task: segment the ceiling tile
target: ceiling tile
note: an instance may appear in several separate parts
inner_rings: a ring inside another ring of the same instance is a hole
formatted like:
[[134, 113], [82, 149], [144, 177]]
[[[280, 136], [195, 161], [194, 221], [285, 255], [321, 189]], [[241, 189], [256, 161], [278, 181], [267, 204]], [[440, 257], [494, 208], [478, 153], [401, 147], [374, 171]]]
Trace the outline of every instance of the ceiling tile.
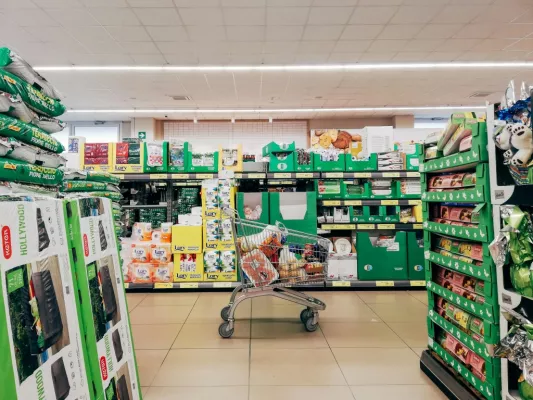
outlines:
[[294, 53], [284, 53], [282, 54], [263, 54], [263, 63], [273, 65], [280, 65], [289, 64], [293, 62], [294, 60]]
[[439, 46], [438, 50], [444, 52], [457, 52], [455, 51], [461, 52], [470, 50], [474, 48], [478, 44], [483, 40], [477, 39], [449, 39]]
[[7, 9], [2, 12], [3, 16], [2, 18], [4, 21], [7, 20], [14, 22], [19, 26], [24, 27], [35, 27], [56, 26], [60, 25], [46, 13], [42, 10], [38, 9]]
[[505, 49], [507, 53], [507, 51], [533, 51], [533, 38], [529, 39], [523, 39], [516, 42]]
[[379, 35], [377, 39], [410, 39], [416, 36], [416, 35], [423, 27], [423, 25], [418, 25], [413, 24], [409, 25], [387, 25]]
[[359, 0], [359, 1], [358, 5], [367, 6], [394, 6], [403, 4], [403, 0]]
[[130, 8], [105, 8], [101, 7], [99, 8], [89, 8], [88, 10], [92, 15], [101, 25], [108, 26], [131, 26], [140, 25], [139, 19]]
[[214, 41], [214, 42], [226, 40], [226, 32], [223, 26], [189, 26], [186, 28], [189, 35], [191, 41]]
[[366, 52], [395, 52], [402, 51], [408, 41], [406, 40], [374, 40]]
[[220, 8], [180, 8], [179, 13], [184, 25], [208, 26], [219, 25], [224, 25], [223, 17]]
[[133, 62], [132, 58], [128, 55], [124, 54], [112, 54], [70, 54], [69, 57], [71, 63], [75, 65], [129, 65]]
[[287, 53], [296, 53], [300, 42], [290, 42], [265, 42], [263, 48], [264, 53], [280, 54]]
[[198, 58], [196, 54], [190, 53], [184, 53], [182, 52], [178, 54], [164, 54], [164, 58], [166, 59], [169, 64], [178, 65], [193, 65], [198, 64]]
[[[513, 9], [507, 6], [502, 6], [488, 5], [490, 6], [483, 7], [480, 15], [473, 20], [474, 23], [489, 23], [494, 22], [500, 24], [500, 23], [517, 22], [528, 22], [526, 21], [514, 21], [519, 15], [524, 14], [523, 10], [518, 9], [513, 12]], [[518, 14], [515, 13], [518, 12]]]
[[220, 4], [220, 0], [174, 0], [174, 4], [178, 7], [218, 7]]
[[253, 65], [262, 64], [263, 56], [262, 54], [231, 54], [230, 57], [230, 63], [233, 65]]
[[341, 53], [357, 53], [366, 51], [372, 42], [371, 40], [361, 40], [357, 41], [338, 41], [332, 52]]
[[373, 52], [367, 53], [369, 52], [362, 54], [360, 59], [359, 62], [385, 62], [389, 61], [394, 57], [396, 53], [394, 52], [379, 53], [375, 52]]
[[334, 7], [341, 6], [353, 6], [357, 5], [358, 1], [359, 0], [315, 0], [313, 4], [315, 6], [336, 6]]
[[268, 7], [267, 10], [267, 25], [303, 25], [306, 23], [308, 14], [310, 9], [309, 7]]
[[447, 62], [455, 60], [458, 57], [463, 53], [461, 52], [431, 52], [426, 59], [426, 61], [436, 61]]
[[309, 14], [308, 25], [339, 25], [347, 23], [353, 11], [353, 7], [312, 7]]
[[272, 7], [302, 7], [311, 6], [314, 0], [267, 0], [267, 6]]
[[499, 61], [523, 61], [528, 59], [528, 54], [531, 55], [530, 49], [525, 51], [511, 51], [497, 52], [493, 52], [492, 59]]
[[516, 42], [516, 39], [486, 39], [476, 45], [476, 50], [484, 52], [493, 51], [498, 51], [502, 50], [507, 47]]
[[488, 52], [481, 52], [467, 51], [461, 55], [455, 60], [458, 61], [483, 61], [488, 60], [492, 53]]
[[354, 13], [353, 13], [349, 23], [354, 25], [363, 24], [386, 24], [392, 17], [395, 13], [398, 7], [355, 7]]
[[427, 23], [433, 19], [438, 13], [442, 8], [438, 6], [401, 6], [395, 14], [390, 21], [390, 23], [395, 24], [422, 24]]
[[488, 38], [497, 28], [496, 24], [485, 23], [483, 24], [468, 24], [464, 26], [465, 27], [452, 36], [455, 38], [475, 39], [478, 38], [483, 39]]
[[533, 23], [533, 6], [532, 8], [525, 12], [522, 12], [521, 15], [516, 18], [513, 22], [518, 23]]
[[159, 49], [155, 46], [154, 42], [121, 42], [120, 44], [125, 50], [129, 54], [160, 54]]
[[520, 39], [525, 37], [533, 33], [533, 24], [521, 24], [512, 23], [508, 24], [502, 24], [498, 25], [496, 30], [492, 33], [491, 38], [508, 39]]
[[298, 48], [298, 53], [317, 53], [315, 54], [324, 53], [330, 53], [334, 48], [337, 42], [333, 41], [311, 41], [307, 42], [302, 40]]
[[139, 18], [143, 25], [164, 26], [181, 25], [181, 21], [175, 8], [135, 8], [134, 11], [138, 18]]
[[324, 63], [328, 60], [329, 54], [315, 54], [307, 53], [305, 54], [296, 54], [295, 57], [295, 63], [312, 64]]
[[266, 19], [266, 13], [264, 8], [233, 8], [229, 7], [223, 9], [224, 20], [226, 25], [265, 25]]
[[263, 41], [265, 37], [265, 26], [227, 26], [226, 31], [228, 40], [233, 41], [239, 42], [258, 41]]
[[[199, 64], [214, 65], [228, 65], [230, 62], [230, 56], [228, 55], [223, 55], [207, 53], [205, 54], [199, 54], [198, 56], [198, 60]], [[233, 92], [229, 91], [226, 91], [225, 94], [229, 97], [233, 95]]]
[[[78, 0], [32, 0], [38, 7], [46, 9], [51, 8], [64, 8], [68, 9], [75, 8], [81, 8], [85, 6]], [[0, 3], [0, 9], [1, 7], [1, 1]]]
[[116, 42], [110, 39], [111, 40], [99, 41], [86, 41], [82, 43], [87, 47], [90, 52], [97, 54], [125, 54], [125, 50]]
[[93, 41], [102, 41], [111, 40], [110, 36], [106, 29], [102, 27], [67, 27], [67, 29], [70, 33], [73, 36], [77, 39], [82, 42]]
[[311, 41], [330, 40], [338, 40], [345, 26], [339, 25], [316, 25], [314, 26], [307, 26], [302, 39]]
[[144, 27], [137, 26], [133, 27], [124, 27], [120, 26], [116, 27], [110, 26], [106, 28], [109, 33], [118, 41], [131, 42], [137, 42], [150, 41], [151, 38], [146, 31]]
[[262, 7], [266, 6], [266, 0], [221, 0], [221, 5], [224, 7]]
[[417, 37], [421, 39], [445, 39], [450, 38], [457, 32], [462, 29], [464, 25], [460, 24], [429, 24], [424, 27], [419, 33]]
[[77, 8], [72, 9], [47, 9], [47, 13], [52, 16], [55, 20], [64, 26], [98, 26], [99, 22], [85, 9]]
[[409, 61], [412, 62], [420, 62], [424, 60], [427, 56], [429, 54], [426, 52], [398, 52], [393, 58], [394, 61], [403, 62]]
[[373, 39], [377, 37], [384, 27], [383, 25], [347, 25], [341, 37], [341, 40], [356, 40]]
[[119, 7], [128, 7], [126, 0], [78, 0], [87, 7], [108, 7], [112, 8]]
[[406, 45], [403, 50], [410, 52], [420, 52], [433, 51], [438, 48], [444, 41], [444, 39], [414, 39], [409, 41]]
[[255, 42], [249, 41], [251, 42], [242, 41], [244, 42], [229, 42], [229, 50], [230, 54], [237, 54], [241, 55], [254, 54], [261, 54], [263, 51], [263, 43], [259, 41], [260, 42]]
[[[26, 27], [25, 30], [27, 32], [32, 36], [26, 40], [49, 42], [59, 42], [70, 38], [70, 34], [64, 28], [60, 27]], [[4, 39], [9, 42], [10, 40], [4, 36], [3, 32], [0, 32], [0, 36]]]
[[329, 58], [327, 62], [334, 63], [354, 63], [358, 62], [360, 58], [363, 53], [332, 53]]
[[148, 26], [146, 29], [148, 33], [154, 41], [159, 42], [188, 41], [188, 34], [183, 26], [173, 26], [167, 27], [163, 26], [159, 27]]
[[174, 4], [172, 0], [127, 0], [127, 1], [131, 7], [136, 7], [159, 8], [163, 8], [174, 7]]
[[190, 54], [194, 53], [195, 48], [193, 42], [157, 42], [156, 44], [160, 51], [164, 54], [173, 54], [186, 53]]
[[432, 22], [435, 23], [447, 24], [466, 23], [470, 22], [481, 14], [484, 8], [477, 6], [458, 5], [456, 6], [446, 6], [433, 18]]
[[26, 9], [37, 8], [37, 6], [30, 0], [19, 0], [15, 1], [11, 0], [0, 0], [0, 10], [3, 9]]
[[301, 39], [304, 31], [304, 26], [266, 26], [266, 40], [271, 41], [292, 41]]

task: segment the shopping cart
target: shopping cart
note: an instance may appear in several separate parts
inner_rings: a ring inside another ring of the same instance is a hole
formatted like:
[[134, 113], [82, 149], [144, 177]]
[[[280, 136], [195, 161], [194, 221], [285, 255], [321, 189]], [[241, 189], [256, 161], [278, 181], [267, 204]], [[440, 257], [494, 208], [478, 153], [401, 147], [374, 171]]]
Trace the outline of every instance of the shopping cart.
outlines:
[[219, 328], [220, 337], [229, 338], [234, 334], [235, 312], [240, 303], [247, 299], [263, 296], [275, 296], [307, 307], [300, 313], [300, 318], [307, 331], [312, 332], [318, 328], [318, 311], [327, 308], [325, 303], [304, 293], [289, 289], [291, 287], [309, 284], [323, 283], [327, 274], [327, 264], [330, 242], [326, 239], [313, 235], [288, 229], [278, 221], [274, 226], [240, 218], [236, 211], [230, 208], [224, 208], [222, 212], [232, 220], [232, 230], [236, 251], [237, 266], [240, 274], [241, 284], [233, 291], [228, 305], [221, 310], [221, 316], [224, 321]]

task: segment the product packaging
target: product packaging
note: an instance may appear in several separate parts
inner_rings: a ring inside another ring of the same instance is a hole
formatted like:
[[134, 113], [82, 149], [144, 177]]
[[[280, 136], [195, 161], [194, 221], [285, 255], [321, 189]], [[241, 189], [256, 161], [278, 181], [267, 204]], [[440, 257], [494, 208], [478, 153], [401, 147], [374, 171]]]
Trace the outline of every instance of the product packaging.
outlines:
[[174, 254], [174, 282], [198, 281], [202, 281], [204, 273], [203, 253], [183, 253], [179, 254]]

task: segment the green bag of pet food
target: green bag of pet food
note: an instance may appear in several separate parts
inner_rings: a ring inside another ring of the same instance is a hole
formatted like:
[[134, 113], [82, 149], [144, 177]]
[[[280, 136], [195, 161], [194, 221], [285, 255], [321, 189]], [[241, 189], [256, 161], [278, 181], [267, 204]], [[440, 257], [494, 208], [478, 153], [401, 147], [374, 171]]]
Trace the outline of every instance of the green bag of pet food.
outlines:
[[46, 150], [56, 153], [61, 153], [65, 150], [62, 144], [53, 137], [42, 130], [31, 124], [28, 124], [6, 115], [0, 114], [0, 136], [11, 137], [19, 140], [27, 144], [33, 145]]
[[63, 114], [66, 110], [65, 106], [60, 102], [44, 94], [39, 90], [35, 88], [30, 84], [18, 77], [4, 70], [0, 70], [0, 90], [12, 94], [18, 94], [31, 110], [32, 109], [37, 112], [45, 115], [49, 117], [57, 117]]
[[62, 182], [61, 191], [66, 192], [84, 192], [101, 191], [105, 191], [107, 187], [107, 184], [103, 182], [96, 182], [77, 180], [66, 180]]
[[59, 169], [39, 166], [15, 160], [0, 158], [0, 180], [27, 183], [48, 186], [55, 186], [60, 184], [63, 179], [63, 174]]

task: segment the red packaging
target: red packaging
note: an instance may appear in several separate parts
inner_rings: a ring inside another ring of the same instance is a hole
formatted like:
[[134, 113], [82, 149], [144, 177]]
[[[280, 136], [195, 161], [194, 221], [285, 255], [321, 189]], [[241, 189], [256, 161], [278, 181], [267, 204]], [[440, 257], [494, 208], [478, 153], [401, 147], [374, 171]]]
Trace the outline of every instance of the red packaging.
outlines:
[[457, 339], [448, 333], [446, 331], [446, 349], [453, 354], [453, 351], [454, 353], [456, 347], [459, 343]]
[[453, 351], [454, 355], [464, 363], [468, 365], [467, 361], [470, 356], [470, 354], [474, 352], [472, 352], [465, 346], [460, 342], [458, 340], [454, 349], [453, 347]]
[[439, 308], [444, 308], [446, 307], [446, 303], [444, 299], [445, 298], [439, 297], [438, 297], [436, 302], [436, 306]]
[[474, 292], [477, 281], [477, 280], [471, 277], [456, 272], [453, 274], [453, 278], [452, 280], [454, 284], [455, 285], [466, 289], [470, 291]]
[[480, 343], [484, 343], [484, 341], [483, 337], [475, 333], [472, 333], [471, 336], [473, 339]]
[[116, 160], [116, 164], [128, 164], [128, 158], [126, 157], [127, 158], [121, 157], [117, 157]]
[[97, 145], [93, 143], [86, 143], [84, 147], [84, 154], [86, 158], [93, 158], [97, 156]]
[[472, 369], [477, 371], [481, 373], [482, 376], [485, 376], [486, 371], [485, 366], [485, 360], [477, 354], [473, 352], [472, 351], [469, 357], [469, 361], [468, 363], [472, 368]]
[[108, 163], [108, 159], [106, 158], [85, 158], [84, 161], [85, 164], [90, 165], [104, 165]]
[[96, 153], [98, 157], [105, 157], [107, 158], [109, 154], [109, 144], [107, 143], [96, 143]]
[[128, 156], [129, 145], [128, 143], [120, 142], [115, 144], [116, 149], [115, 153], [117, 158], [119, 157], [123, 157], [127, 158]]
[[472, 374], [483, 382], [486, 380], [486, 376], [484, 374], [477, 370], [473, 368], [472, 367], [471, 373], [472, 371]]
[[465, 223], [470, 223], [472, 218], [472, 214], [473, 208], [455, 207], [450, 207], [448, 213], [449, 211], [449, 215], [447, 218], [454, 221], [457, 221]]
[[481, 244], [477, 243], [461, 242], [459, 245], [459, 253], [464, 256], [480, 261], [483, 261], [483, 248]]

